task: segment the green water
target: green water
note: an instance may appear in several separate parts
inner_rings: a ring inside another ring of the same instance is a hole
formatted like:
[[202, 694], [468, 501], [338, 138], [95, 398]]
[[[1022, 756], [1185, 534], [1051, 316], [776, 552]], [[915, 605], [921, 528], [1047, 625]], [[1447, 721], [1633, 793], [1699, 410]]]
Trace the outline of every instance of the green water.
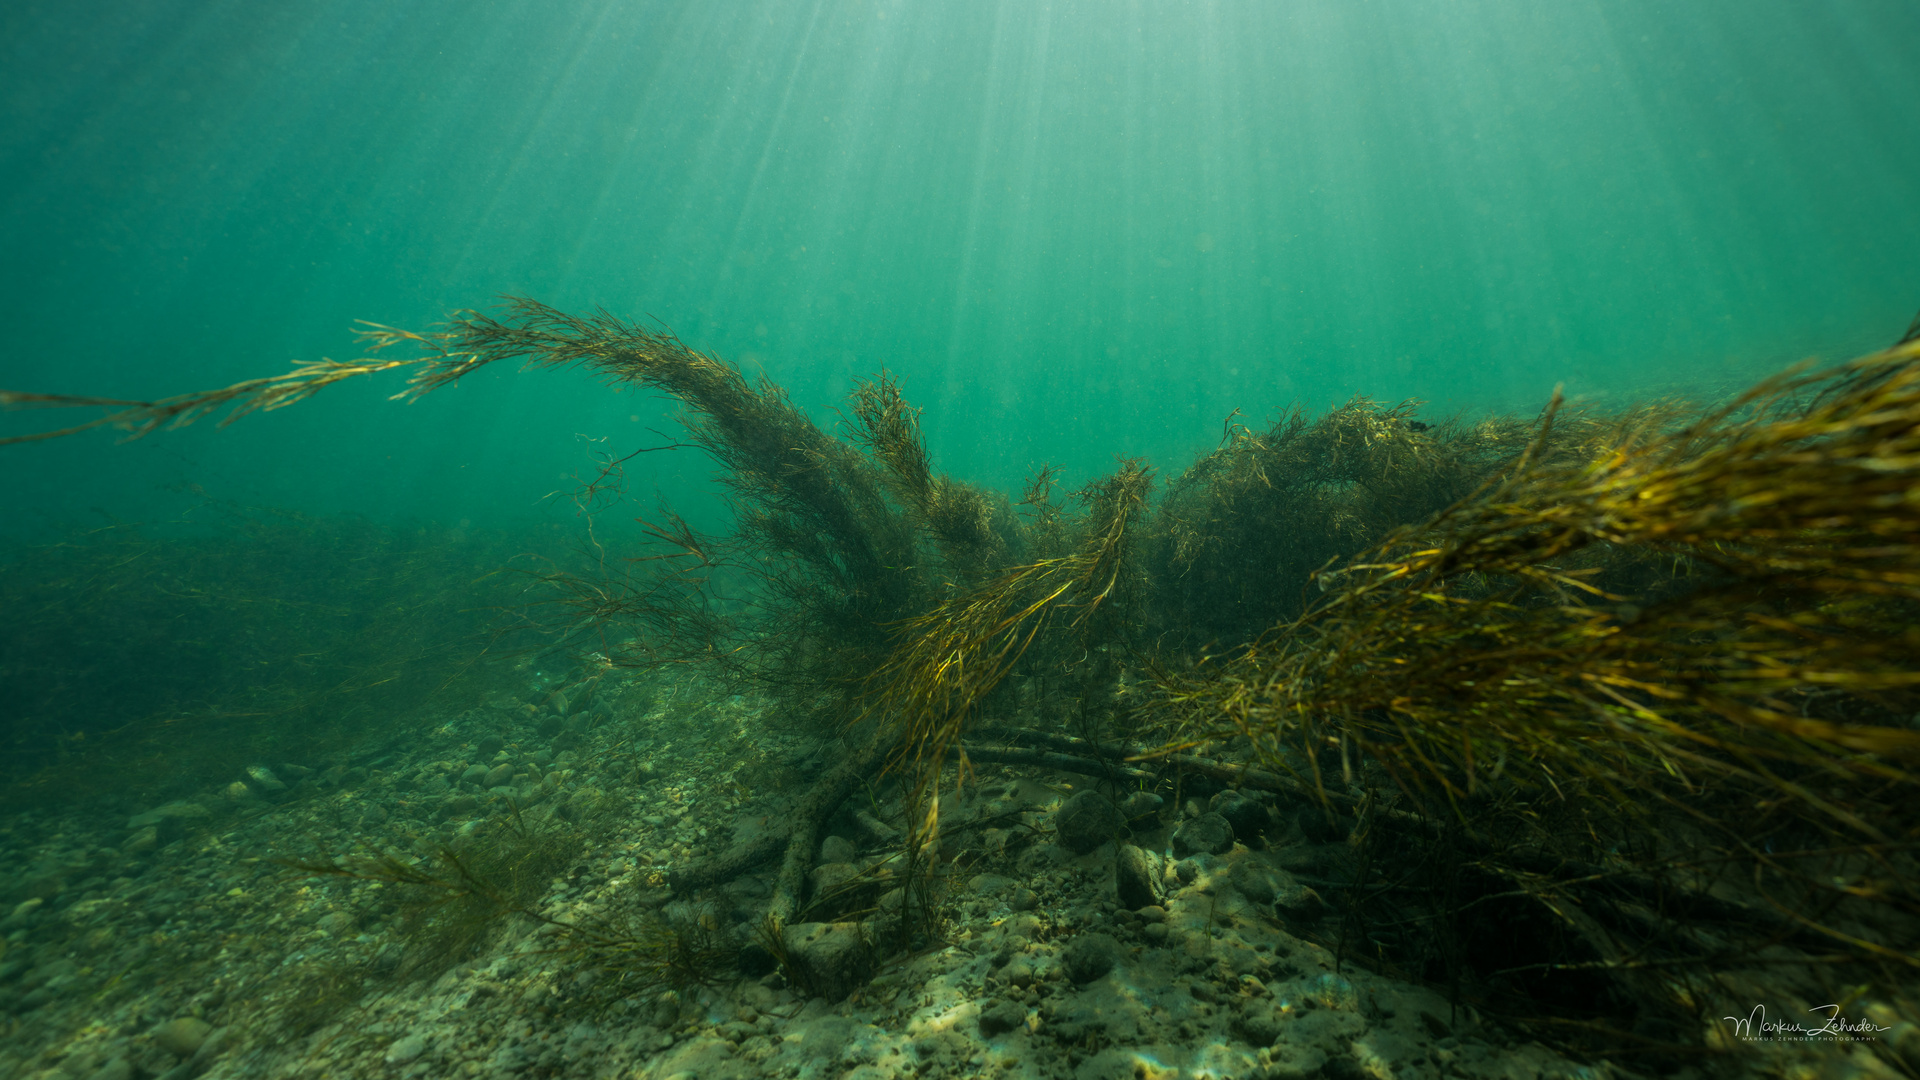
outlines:
[[[1049, 460], [1082, 479], [1133, 453], [1175, 470], [1215, 440], [1233, 408], [1259, 419], [1294, 401], [1319, 409], [1356, 394], [1429, 399], [1431, 412], [1537, 408], [1551, 390], [1628, 396], [1720, 387], [1807, 355], [1841, 358], [1891, 341], [1920, 302], [1920, 8], [1906, 1], [1712, 0], [1689, 3], [1032, 2], [429, 3], [13, 2], [0, 11], [0, 285], [9, 303], [0, 387], [135, 398], [217, 386], [320, 356], [350, 356], [353, 318], [414, 327], [505, 292], [666, 321], [691, 343], [768, 374], [826, 419], [855, 376], [891, 367], [920, 406], [941, 466], [1004, 487]], [[540, 502], [596, 450], [652, 445], [666, 405], [561, 374], [500, 372], [408, 407], [384, 401], [394, 387], [345, 387], [288, 411], [118, 447], [106, 434], [5, 450], [10, 528], [170, 512], [187, 483], [248, 503], [477, 524], [564, 513]], [[682, 450], [635, 459], [631, 489], [699, 502], [709, 464]], [[8, 433], [49, 419], [8, 416]]]

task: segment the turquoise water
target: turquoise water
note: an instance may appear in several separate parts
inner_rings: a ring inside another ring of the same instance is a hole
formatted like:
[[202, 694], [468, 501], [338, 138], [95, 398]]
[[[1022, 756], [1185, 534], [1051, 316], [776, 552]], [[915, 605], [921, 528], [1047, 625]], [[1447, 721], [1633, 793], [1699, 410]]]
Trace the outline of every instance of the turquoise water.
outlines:
[[[505, 292], [665, 321], [695, 345], [766, 373], [827, 420], [853, 377], [887, 366], [902, 376], [945, 469], [1006, 487], [1047, 460], [1083, 479], [1134, 453], [1174, 470], [1214, 441], [1233, 408], [1259, 419], [1294, 401], [1318, 409], [1358, 394], [1429, 399], [1431, 412], [1537, 408], [1558, 382], [1577, 395], [1710, 391], [1807, 355], [1841, 358], [1891, 341], [1920, 303], [1920, 8], [1904, 0], [1814, 5], [1792, 0], [1671, 3], [1042, 2], [416, 3], [14, 1], [0, 10], [0, 283], [9, 304], [0, 387], [135, 398], [205, 388], [280, 370], [289, 359], [353, 355], [352, 319], [416, 326]], [[4, 450], [11, 529], [166, 512], [193, 483], [223, 498], [316, 511], [493, 523], [558, 512], [540, 501], [595, 451], [652, 445], [666, 405], [562, 374], [494, 372], [412, 406], [382, 400], [394, 387], [348, 386], [283, 412], [117, 447], [107, 434]], [[709, 465], [684, 450], [634, 459], [632, 489], [698, 501]], [[8, 433], [50, 419], [8, 416]]]

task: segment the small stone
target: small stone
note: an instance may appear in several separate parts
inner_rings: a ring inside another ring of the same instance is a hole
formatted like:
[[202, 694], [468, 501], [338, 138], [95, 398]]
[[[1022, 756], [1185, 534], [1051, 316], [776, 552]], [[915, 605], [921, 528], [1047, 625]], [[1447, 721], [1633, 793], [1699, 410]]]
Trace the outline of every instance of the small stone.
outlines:
[[117, 1057], [110, 1060], [88, 1075], [87, 1080], [133, 1080], [136, 1074], [133, 1065], [124, 1057]]
[[1016, 956], [1007, 963], [1000, 971], [1000, 978], [1009, 985], [1023, 987], [1030, 985], [1034, 981], [1035, 973], [1030, 962], [1024, 958]]
[[989, 1038], [1015, 1030], [1024, 1026], [1026, 1019], [1026, 1008], [1015, 1002], [1002, 1002], [983, 1012], [979, 1018], [979, 1028], [982, 1036]]
[[257, 764], [247, 767], [246, 773], [253, 786], [265, 793], [275, 794], [286, 791], [286, 784], [279, 779], [267, 766]]
[[322, 916], [317, 923], [317, 928], [331, 936], [336, 937], [352, 933], [355, 928], [355, 918], [351, 913], [343, 911], [335, 911]]
[[1258, 904], [1270, 904], [1283, 889], [1291, 887], [1294, 883], [1291, 875], [1254, 858], [1246, 858], [1235, 863], [1230, 872], [1229, 878], [1235, 889], [1248, 899]]
[[159, 836], [157, 826], [148, 825], [131, 834], [123, 844], [121, 850], [123, 855], [131, 856], [151, 850], [159, 845]]
[[254, 790], [243, 781], [234, 781], [223, 790], [223, 794], [228, 800], [238, 803], [250, 801], [256, 798]]
[[514, 766], [510, 763], [500, 763], [487, 772], [480, 785], [490, 790], [508, 785], [515, 773]]
[[1159, 795], [1150, 792], [1135, 791], [1119, 804], [1121, 812], [1128, 821], [1135, 821], [1158, 813], [1164, 803], [1164, 799]]
[[195, 1017], [181, 1017], [161, 1025], [154, 1033], [154, 1042], [162, 1048], [180, 1058], [190, 1057], [205, 1042], [208, 1035], [213, 1029], [210, 1023]]
[[1262, 1048], [1274, 1045], [1279, 1039], [1283, 1031], [1283, 1022], [1275, 1009], [1263, 1006], [1254, 1006], [1246, 1009], [1234, 1022], [1234, 1029], [1254, 1048]]
[[225, 1050], [233, 1031], [232, 1026], [222, 1026], [211, 1031], [194, 1053], [186, 1067], [195, 1075], [204, 1071], [211, 1062]]
[[829, 835], [821, 844], [820, 856], [817, 866], [836, 863], [853, 863], [858, 857], [858, 849], [849, 839], [835, 835]]
[[817, 902], [831, 895], [844, 884], [859, 875], [858, 868], [848, 863], [833, 863], [816, 867], [809, 875], [811, 899]]
[[1057, 843], [1076, 854], [1089, 853], [1113, 838], [1124, 826], [1125, 822], [1120, 812], [1107, 797], [1097, 791], [1089, 789], [1075, 794], [1054, 816]]
[[1136, 913], [1141, 919], [1149, 923], [1165, 923], [1168, 912], [1162, 907], [1156, 904], [1140, 908]]
[[806, 988], [831, 1001], [840, 1001], [870, 976], [875, 962], [874, 951], [859, 923], [803, 923], [786, 928], [783, 935], [790, 965]]
[[1256, 844], [1272, 824], [1271, 813], [1265, 804], [1239, 791], [1229, 790], [1220, 793], [1211, 800], [1210, 809], [1226, 820], [1238, 840], [1250, 846]]
[[1156, 904], [1160, 898], [1158, 887], [1161, 871], [1159, 856], [1132, 844], [1123, 844], [1119, 848], [1115, 862], [1115, 891], [1117, 900], [1121, 907], [1132, 910]]
[[1276, 910], [1285, 916], [1298, 920], [1312, 920], [1320, 918], [1328, 913], [1329, 908], [1324, 899], [1312, 888], [1300, 883], [1289, 876], [1285, 885], [1277, 891], [1273, 901]]
[[1086, 983], [1102, 977], [1113, 969], [1120, 954], [1118, 942], [1109, 935], [1102, 933], [1086, 933], [1075, 936], [1069, 943], [1063, 953], [1063, 960], [1068, 977], [1075, 983]]
[[1038, 905], [1040, 899], [1034, 890], [1022, 887], [1015, 890], [1009, 897], [1009, 908], [1015, 912], [1025, 912], [1034, 910]]
[[474, 764], [465, 769], [460, 778], [460, 782], [484, 787], [490, 771], [487, 765], [479, 764]]
[[1149, 942], [1155, 945], [1163, 945], [1169, 937], [1169, 930], [1165, 923], [1149, 923], [1142, 932]]
[[387, 1064], [401, 1065], [409, 1063], [417, 1059], [426, 1051], [426, 1040], [417, 1033], [403, 1037], [391, 1044], [385, 1052], [384, 1059]]
[[1235, 838], [1234, 831], [1227, 819], [1216, 813], [1207, 812], [1185, 822], [1173, 833], [1172, 844], [1175, 855], [1182, 857], [1197, 853], [1220, 855], [1232, 850]]

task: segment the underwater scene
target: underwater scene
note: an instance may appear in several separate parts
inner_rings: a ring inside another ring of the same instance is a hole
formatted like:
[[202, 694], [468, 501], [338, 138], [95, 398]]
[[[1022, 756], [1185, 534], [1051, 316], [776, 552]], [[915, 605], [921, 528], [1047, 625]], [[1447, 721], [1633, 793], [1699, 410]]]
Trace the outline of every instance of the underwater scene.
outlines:
[[1578, 1080], [1920, 1077], [1920, 6], [1903, 1], [737, 0], [13, 2], [0, 9], [0, 287], [10, 299], [0, 407], [0, 1080], [323, 1078], [683, 1080]]

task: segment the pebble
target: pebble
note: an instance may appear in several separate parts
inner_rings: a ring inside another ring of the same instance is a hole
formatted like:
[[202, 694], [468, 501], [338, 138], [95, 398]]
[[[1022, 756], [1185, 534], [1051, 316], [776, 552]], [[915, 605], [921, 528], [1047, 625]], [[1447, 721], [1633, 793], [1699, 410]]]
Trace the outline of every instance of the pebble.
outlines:
[[247, 775], [256, 787], [267, 793], [277, 793], [286, 791], [286, 785], [266, 765], [253, 765], [246, 769]]
[[1236, 838], [1250, 846], [1255, 844], [1272, 824], [1272, 815], [1267, 805], [1235, 789], [1218, 793], [1210, 802], [1210, 809], [1226, 820]]
[[1159, 856], [1132, 844], [1123, 844], [1118, 850], [1115, 861], [1115, 894], [1121, 907], [1132, 910], [1156, 904], [1160, 898], [1158, 884], [1162, 874]]
[[164, 1024], [154, 1032], [154, 1042], [177, 1057], [188, 1057], [198, 1050], [212, 1030], [212, 1025], [198, 1017], [180, 1017]]
[[392, 1043], [385, 1052], [384, 1059], [388, 1064], [400, 1065], [409, 1063], [417, 1059], [426, 1051], [426, 1039], [418, 1034], [410, 1034]]
[[982, 1036], [990, 1038], [1022, 1027], [1026, 1019], [1026, 1008], [1015, 1002], [1003, 1002], [986, 1010], [980, 1015], [978, 1023]]
[[0, 922], [0, 929], [10, 929], [27, 925], [44, 902], [44, 898], [34, 897], [23, 901], [16, 905], [4, 922]]
[[849, 839], [835, 835], [829, 835], [821, 844], [820, 856], [817, 866], [837, 863], [853, 863], [858, 857], [858, 849]]
[[1207, 812], [1183, 822], [1172, 836], [1173, 851], [1178, 858], [1198, 853], [1221, 855], [1231, 850], [1235, 841], [1234, 829], [1226, 818], [1217, 813]]
[[488, 766], [481, 764], [474, 764], [465, 769], [460, 778], [460, 782], [480, 786], [485, 786], [485, 781], [490, 771]]
[[1057, 843], [1078, 855], [1089, 853], [1115, 837], [1125, 825], [1125, 820], [1111, 800], [1097, 790], [1087, 789], [1077, 793], [1056, 812], [1054, 819]]
[[1074, 936], [1064, 951], [1063, 959], [1067, 975], [1075, 983], [1091, 982], [1108, 974], [1116, 964], [1120, 953], [1118, 942], [1112, 936], [1102, 933], [1085, 933]]
[[481, 783], [482, 786], [491, 790], [507, 785], [512, 778], [515, 771], [513, 765], [509, 763], [500, 763], [486, 773]]

